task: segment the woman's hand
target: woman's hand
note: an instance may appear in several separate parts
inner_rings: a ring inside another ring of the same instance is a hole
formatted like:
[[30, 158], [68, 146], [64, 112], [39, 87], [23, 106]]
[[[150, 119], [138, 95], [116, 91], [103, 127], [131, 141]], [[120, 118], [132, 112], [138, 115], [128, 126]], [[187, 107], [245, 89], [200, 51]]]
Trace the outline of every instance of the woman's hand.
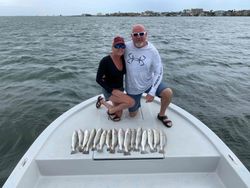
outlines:
[[154, 96], [152, 96], [149, 94], [147, 94], [146, 97], [146, 102], [152, 102], [154, 100]]

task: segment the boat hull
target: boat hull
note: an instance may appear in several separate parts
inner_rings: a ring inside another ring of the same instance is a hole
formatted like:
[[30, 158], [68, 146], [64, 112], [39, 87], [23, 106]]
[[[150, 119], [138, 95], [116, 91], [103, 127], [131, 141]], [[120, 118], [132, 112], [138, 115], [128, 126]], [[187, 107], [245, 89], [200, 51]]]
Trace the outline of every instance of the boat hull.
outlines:
[[[19, 162], [6, 182], [3, 187], [7, 188], [19, 187], [17, 188], [67, 187], [166, 187], [166, 186], [175, 188], [188, 187], [210, 187], [245, 188], [250, 187], [250, 176], [248, 171], [245, 167], [235, 155], [209, 128], [196, 118], [181, 108], [173, 104], [170, 105], [167, 111], [168, 116], [173, 122], [173, 128], [166, 128], [156, 117], [158, 111], [160, 106], [160, 102], [157, 98], [151, 103], [145, 103], [145, 95], [142, 100], [142, 107], [139, 114], [134, 118], [130, 118], [127, 111], [125, 111], [120, 122], [113, 122], [107, 118], [106, 109], [103, 107], [96, 109], [95, 104], [97, 97], [96, 96], [79, 104], [63, 114], [48, 126], [35, 141]], [[125, 129], [141, 127], [145, 129], [151, 128], [160, 129], [164, 131], [167, 137], [167, 141], [164, 154], [153, 153], [143, 154], [133, 151], [129, 157], [117, 153], [111, 154], [105, 151], [99, 155], [96, 151], [92, 151], [88, 154], [83, 154], [79, 152], [73, 155], [70, 154], [71, 137], [74, 130], [81, 129], [91, 129], [100, 127], [104, 129], [121, 128]]]

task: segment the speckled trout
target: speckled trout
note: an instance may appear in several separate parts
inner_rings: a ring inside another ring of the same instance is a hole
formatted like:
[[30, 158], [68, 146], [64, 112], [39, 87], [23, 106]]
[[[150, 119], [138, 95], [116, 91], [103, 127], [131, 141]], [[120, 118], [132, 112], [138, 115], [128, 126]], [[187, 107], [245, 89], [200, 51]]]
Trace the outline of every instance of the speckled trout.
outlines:
[[71, 146], [71, 154], [74, 154], [78, 151], [76, 149], [78, 141], [78, 135], [76, 130], [75, 130], [72, 135]]

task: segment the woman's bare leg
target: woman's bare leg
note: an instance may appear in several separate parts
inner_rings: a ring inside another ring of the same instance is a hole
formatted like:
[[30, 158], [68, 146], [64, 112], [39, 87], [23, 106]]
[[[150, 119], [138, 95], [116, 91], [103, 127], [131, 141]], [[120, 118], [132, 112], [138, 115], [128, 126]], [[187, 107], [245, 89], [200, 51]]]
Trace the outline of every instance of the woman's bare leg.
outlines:
[[121, 114], [121, 111], [134, 105], [134, 100], [130, 97], [124, 93], [118, 90], [115, 90], [117, 91], [113, 92], [110, 98], [111, 102], [116, 105], [113, 106], [108, 108], [109, 109], [109, 113], [115, 113], [120, 112]]

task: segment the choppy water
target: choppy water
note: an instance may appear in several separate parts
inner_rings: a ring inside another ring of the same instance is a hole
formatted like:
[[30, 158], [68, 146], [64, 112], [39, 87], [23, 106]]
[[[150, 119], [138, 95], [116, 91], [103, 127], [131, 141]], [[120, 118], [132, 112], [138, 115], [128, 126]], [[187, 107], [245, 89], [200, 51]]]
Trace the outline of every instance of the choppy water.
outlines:
[[241, 160], [248, 169], [250, 169], [250, 42], [250, 17], [200, 17], [196, 18], [182, 17], [128, 18], [64, 17], [0, 17], [0, 144], [0, 186], [4, 183], [18, 161], [41, 132], [55, 119], [64, 112], [80, 102], [100, 93], [100, 89], [95, 82], [96, 71], [100, 59], [110, 51], [110, 47], [113, 36], [120, 34], [128, 40], [132, 25], [136, 23], [143, 23], [148, 29], [150, 41], [158, 48], [163, 60], [165, 73], [164, 79], [174, 91], [173, 102], [186, 110], [201, 120], [223, 140]]

